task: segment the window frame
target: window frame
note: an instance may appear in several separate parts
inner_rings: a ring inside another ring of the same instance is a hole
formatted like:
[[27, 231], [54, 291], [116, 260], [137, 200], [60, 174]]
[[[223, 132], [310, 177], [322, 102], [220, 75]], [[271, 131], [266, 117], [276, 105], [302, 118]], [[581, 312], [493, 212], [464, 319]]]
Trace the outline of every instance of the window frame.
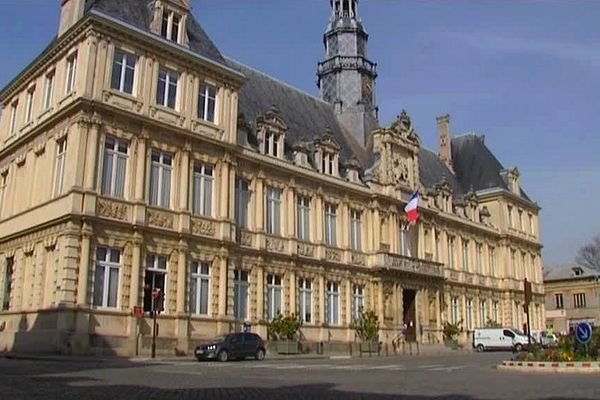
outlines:
[[26, 101], [25, 120], [25, 124], [32, 122], [33, 118], [36, 87], [34, 84], [33, 86], [29, 87], [26, 93]]
[[[211, 299], [212, 291], [212, 273], [213, 269], [211, 263], [203, 261], [191, 261], [190, 282], [190, 306], [189, 308], [190, 314], [198, 316], [208, 316], [212, 315], [212, 297]], [[206, 282], [206, 294], [203, 293], [202, 286], [202, 282]], [[203, 312], [203, 297], [206, 297], [206, 305], [205, 303], [206, 312]], [[205, 267], [207, 272], [202, 271]], [[193, 289], [195, 286], [195, 292]]]
[[[340, 286], [339, 282], [333, 281], [328, 281], [326, 289], [327, 313], [326, 320], [327, 324], [333, 326], [337, 326], [341, 325], [340, 304]], [[334, 315], [336, 318], [335, 322], [333, 319]]]
[[563, 294], [561, 293], [555, 293], [554, 295], [555, 299], [555, 303], [554, 301], [555, 307], [557, 309], [564, 309], [564, 301]]
[[[166, 67], [159, 67], [157, 81], [156, 104], [162, 107], [168, 108], [175, 111], [179, 111], [179, 86], [181, 74]], [[173, 104], [171, 104], [171, 91], [174, 86], [175, 93], [173, 99]], [[162, 90], [162, 102], [161, 99], [161, 84], [163, 85]], [[164, 79], [160, 77], [164, 74]]]
[[75, 91], [76, 85], [77, 63], [78, 53], [75, 51], [67, 56], [66, 61], [67, 62], [66, 69], [65, 94], [67, 95]]
[[[267, 304], [266, 310], [267, 314], [266, 316], [268, 321], [275, 319], [278, 315], [283, 314], [283, 301], [284, 301], [282, 280], [283, 282], [283, 276], [278, 274], [268, 274], [266, 278], [267, 282], [266, 288], [267, 290], [267, 294], [266, 298]], [[279, 309], [277, 309], [277, 305], [279, 305]]]
[[[148, 201], [149, 205], [157, 207], [167, 208], [171, 208], [172, 196], [173, 174], [174, 170], [173, 166], [174, 160], [174, 154], [170, 152], [156, 149], [152, 149], [150, 153], [150, 168], [149, 191]], [[153, 175], [155, 165], [157, 168], [156, 199], [153, 199]], [[168, 172], [169, 178], [169, 183], [168, 188], [164, 186], [164, 176], [165, 172]], [[169, 156], [170, 160], [168, 164], [164, 162], [166, 156]], [[153, 159], [155, 155], [158, 155], [158, 162]]]
[[251, 201], [251, 183], [247, 180], [241, 177], [236, 177], [235, 208], [235, 221], [238, 228], [243, 229], [247, 229], [249, 226], [249, 213]]
[[352, 295], [352, 319], [353, 323], [358, 323], [360, 317], [360, 313], [364, 310], [365, 292], [365, 286], [358, 284], [353, 284]]
[[[116, 48], [114, 50], [111, 69], [110, 88], [113, 90], [133, 96], [135, 96], [137, 87], [136, 81], [138, 58], [135, 54]], [[115, 77], [116, 69], [115, 70], [116, 65], [120, 65], [118, 87], [113, 87]], [[126, 90], [127, 88], [127, 73], [130, 69], [131, 73], [131, 91]], [[133, 67], [128, 63], [133, 60]]]
[[[183, 16], [179, 13], [173, 10], [168, 8], [164, 8], [162, 12], [161, 21], [161, 27], [160, 36], [167, 40], [177, 43], [180, 43], [182, 34], [182, 27]], [[173, 38], [174, 29], [175, 25], [177, 28], [175, 32], [176, 36], [177, 37]]]
[[[166, 313], [168, 308], [167, 305], [168, 282], [169, 274], [169, 259], [166, 255], [151, 253], [146, 255], [146, 263], [144, 273], [144, 286], [146, 282], [149, 272], [153, 274], [152, 284], [149, 289], [150, 294], [150, 310], [146, 310], [146, 302], [144, 297], [144, 311], [149, 312], [147, 311], [153, 312], [154, 308], [154, 299], [151, 294], [154, 289], [157, 289], [156, 284], [156, 276], [162, 273], [164, 282], [162, 290], [163, 298], [164, 312]], [[161, 267], [161, 261], [164, 260], [164, 268]], [[144, 293], [145, 298], [146, 293]]]
[[310, 278], [300, 278], [298, 282], [298, 287], [299, 301], [298, 303], [301, 322], [309, 324], [313, 323], [313, 289], [312, 291], [313, 283]]
[[11, 104], [11, 108], [9, 118], [9, 137], [15, 136], [16, 132], [17, 121], [18, 103], [19, 103], [18, 99], [14, 100]]
[[275, 187], [269, 186], [266, 191], [266, 219], [265, 223], [266, 233], [270, 235], [281, 236], [283, 230], [282, 227], [283, 223], [282, 212], [282, 195], [283, 193], [281, 189]]
[[586, 303], [586, 299], [585, 292], [580, 292], [578, 293], [574, 293], [573, 296], [573, 308], [582, 309], [580, 308], [585, 308], [587, 307]]
[[[191, 191], [192, 197], [191, 206], [192, 214], [209, 218], [212, 218], [214, 214], [215, 178], [215, 166], [212, 164], [196, 160], [193, 164], [192, 169], [192, 180]], [[210, 192], [207, 197], [206, 192], [210, 187]], [[210, 169], [210, 173], [207, 173], [208, 169]]]
[[352, 209], [350, 211], [350, 243], [352, 250], [357, 251], [362, 251], [362, 210]]
[[296, 234], [298, 239], [302, 241], [308, 242], [311, 240], [310, 227], [310, 208], [311, 198], [307, 196], [298, 195], [296, 203], [297, 210], [296, 214], [297, 218], [297, 225]]
[[50, 109], [52, 105], [54, 96], [54, 88], [56, 76], [56, 71], [52, 70], [45, 75], [44, 89], [43, 100], [43, 111]]
[[64, 190], [64, 178], [66, 163], [67, 149], [68, 145], [67, 140], [67, 136], [65, 136], [56, 141], [56, 148], [55, 165], [53, 187], [53, 197], [57, 197], [63, 194]]
[[[198, 119], [215, 124], [217, 124], [217, 110], [218, 88], [214, 85], [207, 83], [201, 83], [199, 87], [198, 98], [198, 106], [197, 115]], [[211, 98], [211, 88], [215, 92]], [[211, 111], [212, 113], [212, 119], [209, 118]], [[212, 105], [212, 112], [211, 109], [211, 103]]]
[[[100, 186], [100, 191], [103, 196], [107, 196], [122, 199], [126, 199], [127, 173], [129, 157], [130, 142], [112, 135], [107, 135], [104, 140]], [[122, 187], [117, 187], [119, 170], [118, 165], [120, 160], [124, 159], [124, 164], [122, 182]], [[110, 177], [105, 176], [109, 156], [111, 156]], [[106, 147], [112, 143], [112, 148]], [[125, 152], [121, 151], [124, 146]]]
[[[249, 316], [249, 304], [250, 274], [248, 270], [240, 269], [235, 269], [234, 272], [234, 308], [233, 306], [234, 318], [238, 321], [244, 321], [248, 320]], [[245, 296], [243, 296], [244, 302], [243, 300], [244, 306], [242, 310], [241, 305], [242, 296], [240, 296], [240, 289], [244, 289]], [[240, 313], [241, 310], [244, 313]]]
[[325, 219], [324, 240], [326, 245], [332, 247], [337, 247], [337, 213], [338, 205], [330, 202], [325, 202], [324, 211], [324, 215]]
[[[92, 300], [92, 304], [94, 308], [105, 309], [120, 309], [120, 299], [121, 287], [120, 289], [122, 271], [123, 251], [119, 248], [113, 248], [106, 246], [96, 246], [96, 253], [93, 291]], [[98, 268], [103, 267], [103, 284], [100, 304], [96, 303], [97, 288], [97, 282]], [[111, 294], [110, 290], [111, 286], [111, 273], [113, 270], [117, 270], [116, 282], [115, 304], [111, 306], [110, 302]], [[102, 248], [105, 252], [105, 257], [103, 261], [99, 257], [99, 252]], [[111, 261], [112, 257], [110, 256], [116, 252], [118, 256], [118, 262]]]

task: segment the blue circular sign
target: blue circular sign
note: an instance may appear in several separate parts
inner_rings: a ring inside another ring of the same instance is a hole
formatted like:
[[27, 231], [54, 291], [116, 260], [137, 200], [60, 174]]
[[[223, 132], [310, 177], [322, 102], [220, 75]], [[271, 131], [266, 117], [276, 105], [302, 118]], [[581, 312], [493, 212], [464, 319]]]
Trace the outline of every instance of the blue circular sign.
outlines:
[[579, 323], [576, 327], [575, 334], [577, 341], [582, 344], [586, 344], [589, 343], [592, 338], [592, 328], [591, 324], [587, 322], [582, 322], [584, 323]]

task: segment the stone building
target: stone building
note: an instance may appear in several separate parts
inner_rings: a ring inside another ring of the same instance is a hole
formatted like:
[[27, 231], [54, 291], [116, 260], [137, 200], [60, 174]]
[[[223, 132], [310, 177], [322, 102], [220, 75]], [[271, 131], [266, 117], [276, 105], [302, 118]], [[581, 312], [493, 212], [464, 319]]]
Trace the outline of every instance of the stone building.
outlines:
[[544, 268], [544, 273], [546, 320], [546, 326], [559, 333], [566, 334], [574, 330], [577, 324], [583, 322], [588, 322], [595, 326], [600, 326], [600, 272], [574, 264], [569, 264]]
[[[358, 16], [358, 0], [334, 0], [325, 39], [326, 55], [317, 70], [322, 99], [311, 96], [239, 62], [224, 58], [192, 15], [189, 0], [63, 0], [58, 37], [0, 92], [3, 109], [0, 129], [0, 350], [133, 354], [148, 352], [153, 293], [164, 293], [164, 312], [159, 315], [159, 350], [172, 355], [174, 349], [188, 351], [197, 340], [240, 329], [245, 322], [265, 337], [267, 321], [278, 314], [297, 314], [302, 321], [301, 335], [305, 341], [349, 342], [357, 340], [352, 325], [362, 307], [376, 312], [382, 324], [381, 340], [390, 340], [400, 325], [407, 323], [415, 339], [427, 343], [440, 342], [443, 323], [461, 321], [468, 331], [491, 320], [518, 327], [524, 320], [522, 278], [533, 281], [532, 327], [541, 327], [545, 319], [537, 206], [521, 188], [517, 168], [504, 168], [477, 134], [452, 137], [449, 115], [438, 117], [439, 154], [424, 148], [407, 112], [402, 111], [391, 127], [380, 126], [377, 119], [376, 65], [367, 58], [367, 34]], [[415, 190], [420, 189], [419, 222], [407, 228], [404, 206]], [[139, 306], [145, 313], [139, 320], [133, 313]]]

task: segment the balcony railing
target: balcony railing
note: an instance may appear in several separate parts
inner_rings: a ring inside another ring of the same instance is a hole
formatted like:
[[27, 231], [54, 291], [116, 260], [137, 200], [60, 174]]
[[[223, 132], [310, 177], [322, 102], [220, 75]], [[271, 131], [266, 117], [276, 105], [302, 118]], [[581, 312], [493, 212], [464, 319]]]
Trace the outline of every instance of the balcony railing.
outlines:
[[375, 267], [378, 268], [390, 270], [395, 270], [415, 274], [438, 278], [444, 278], [443, 264], [425, 260], [389, 253], [378, 253]]

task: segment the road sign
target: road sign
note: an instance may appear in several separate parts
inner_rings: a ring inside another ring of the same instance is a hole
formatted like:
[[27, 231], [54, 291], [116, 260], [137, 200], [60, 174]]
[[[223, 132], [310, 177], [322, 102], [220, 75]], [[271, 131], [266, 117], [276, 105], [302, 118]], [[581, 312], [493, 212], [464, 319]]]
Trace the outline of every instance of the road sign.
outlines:
[[578, 324], [575, 331], [575, 335], [577, 340], [580, 344], [585, 344], [589, 343], [592, 338], [592, 326], [587, 322], [583, 322]]

